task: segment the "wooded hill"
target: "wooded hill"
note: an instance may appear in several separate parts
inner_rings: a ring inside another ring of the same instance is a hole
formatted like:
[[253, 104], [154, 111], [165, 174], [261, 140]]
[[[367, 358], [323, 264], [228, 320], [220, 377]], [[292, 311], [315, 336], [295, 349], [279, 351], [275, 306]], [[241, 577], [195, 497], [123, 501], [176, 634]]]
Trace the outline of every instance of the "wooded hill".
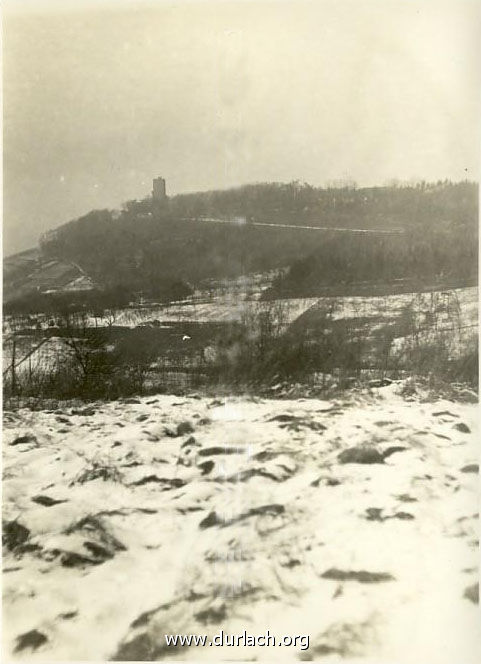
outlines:
[[[220, 278], [290, 266], [286, 282], [277, 284], [278, 291], [286, 295], [311, 293], [324, 284], [370, 280], [375, 281], [417, 277], [423, 280], [465, 281], [475, 279], [477, 272], [478, 184], [469, 182], [453, 183], [446, 181], [433, 184], [421, 183], [411, 186], [393, 186], [356, 189], [352, 187], [325, 189], [299, 183], [246, 185], [235, 189], [178, 195], [171, 198], [163, 209], [156, 208], [151, 198], [124, 203], [121, 211], [95, 210], [62, 226], [42, 238], [41, 249], [44, 256], [73, 262], [79, 265], [98, 283], [110, 288], [120, 285], [132, 290], [142, 290], [153, 295], [168, 280], [181, 280], [193, 283], [205, 278]], [[402, 236], [352, 236], [330, 232], [260, 227], [249, 224], [220, 224], [199, 220], [200, 216], [230, 219], [243, 216], [249, 221], [337, 228], [404, 229]]]

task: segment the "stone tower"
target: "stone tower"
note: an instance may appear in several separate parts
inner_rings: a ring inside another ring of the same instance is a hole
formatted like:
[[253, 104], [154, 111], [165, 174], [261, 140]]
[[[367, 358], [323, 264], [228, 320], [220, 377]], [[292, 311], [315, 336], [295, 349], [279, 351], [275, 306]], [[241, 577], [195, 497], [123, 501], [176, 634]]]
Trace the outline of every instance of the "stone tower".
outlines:
[[154, 201], [161, 203], [165, 203], [167, 198], [166, 191], [166, 183], [165, 179], [161, 177], [153, 178], [153, 184], [152, 197]]

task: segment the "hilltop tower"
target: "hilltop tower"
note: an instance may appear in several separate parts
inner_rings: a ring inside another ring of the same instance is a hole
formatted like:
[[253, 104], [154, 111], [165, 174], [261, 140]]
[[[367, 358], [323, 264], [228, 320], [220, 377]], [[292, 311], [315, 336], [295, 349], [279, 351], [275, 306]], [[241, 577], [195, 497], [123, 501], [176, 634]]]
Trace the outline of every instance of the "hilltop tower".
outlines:
[[152, 197], [155, 202], [160, 203], [165, 203], [167, 198], [166, 191], [166, 183], [165, 179], [161, 177], [153, 178], [153, 184]]

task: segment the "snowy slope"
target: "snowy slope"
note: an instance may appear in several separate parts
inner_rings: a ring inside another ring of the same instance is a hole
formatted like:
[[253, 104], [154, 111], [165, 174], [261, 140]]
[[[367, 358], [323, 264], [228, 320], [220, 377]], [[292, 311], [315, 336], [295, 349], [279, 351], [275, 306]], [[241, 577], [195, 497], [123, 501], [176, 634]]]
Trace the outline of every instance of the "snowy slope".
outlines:
[[[4, 434], [4, 659], [21, 658], [29, 661], [178, 659], [189, 660], [336, 660], [359, 656], [377, 658], [384, 662], [472, 663], [479, 661], [479, 619], [476, 603], [478, 461], [476, 404], [402, 399], [399, 384], [329, 402], [317, 400], [216, 399], [163, 396], [104, 403], [78, 409], [7, 413]], [[292, 647], [272, 648], [195, 647], [177, 650], [165, 645], [164, 634], [216, 634], [221, 629], [230, 634], [270, 632], [275, 635], [310, 635], [309, 651]]]

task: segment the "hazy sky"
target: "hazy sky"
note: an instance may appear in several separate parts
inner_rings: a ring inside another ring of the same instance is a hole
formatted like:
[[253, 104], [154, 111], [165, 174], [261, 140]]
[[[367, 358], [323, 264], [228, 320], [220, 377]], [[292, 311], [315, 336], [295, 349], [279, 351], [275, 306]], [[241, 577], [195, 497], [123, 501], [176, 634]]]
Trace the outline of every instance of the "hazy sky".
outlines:
[[4, 83], [4, 250], [6, 254], [34, 246], [40, 233], [95, 208], [118, 207], [122, 201], [149, 194], [153, 175], [165, 175], [169, 194], [230, 186], [255, 181], [307, 181], [315, 186], [347, 175], [362, 184], [380, 184], [391, 178], [455, 179], [477, 178], [480, 143], [481, 92], [481, 2], [477, 0], [379, 0], [195, 2], [80, 0], [3, 0]]

